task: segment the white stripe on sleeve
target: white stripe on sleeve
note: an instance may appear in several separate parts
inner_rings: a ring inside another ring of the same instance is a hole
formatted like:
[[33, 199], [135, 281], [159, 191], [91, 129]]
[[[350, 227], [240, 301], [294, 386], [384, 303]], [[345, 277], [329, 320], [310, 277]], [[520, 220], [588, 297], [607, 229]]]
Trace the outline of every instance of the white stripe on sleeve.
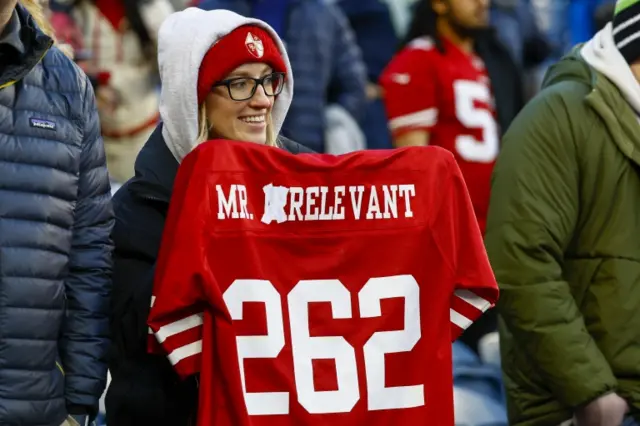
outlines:
[[203, 313], [198, 313], [166, 325], [162, 326], [155, 334], [157, 339], [159, 343], [163, 343], [167, 338], [180, 333], [199, 326], [203, 326]]
[[464, 330], [468, 328], [473, 322], [473, 321], [460, 314], [454, 310], [450, 308], [450, 321], [457, 326]]
[[177, 365], [179, 362], [191, 356], [197, 355], [202, 352], [202, 339], [192, 343], [178, 348], [171, 352], [168, 356], [169, 360], [173, 366]]
[[491, 303], [485, 299], [477, 295], [469, 290], [464, 289], [456, 290], [454, 294], [459, 298], [471, 305], [480, 311], [485, 312], [491, 305]]
[[435, 108], [431, 108], [400, 116], [390, 120], [387, 127], [392, 131], [404, 128], [419, 127], [430, 127], [436, 124], [438, 115], [438, 110]]

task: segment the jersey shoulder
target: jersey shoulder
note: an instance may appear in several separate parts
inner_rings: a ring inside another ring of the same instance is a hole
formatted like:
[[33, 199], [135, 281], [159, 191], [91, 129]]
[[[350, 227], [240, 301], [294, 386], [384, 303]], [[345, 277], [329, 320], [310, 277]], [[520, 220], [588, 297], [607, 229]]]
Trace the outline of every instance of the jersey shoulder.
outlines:
[[[436, 68], [444, 65], [465, 66], [464, 63], [470, 64], [465, 55], [455, 52], [458, 48], [454, 46], [449, 42], [444, 42], [442, 50], [431, 36], [422, 36], [411, 41], [398, 53], [397, 58], [400, 63], [413, 62], [425, 69], [427, 67]], [[479, 58], [475, 58], [472, 66], [482, 69], [483, 65]]]
[[434, 40], [429, 37], [420, 37], [410, 42], [394, 56], [385, 69], [381, 77], [381, 82], [383, 85], [392, 84], [406, 85], [414, 81], [418, 80], [426, 83], [427, 76], [431, 74], [431, 70], [436, 69], [441, 60], [441, 53], [437, 48]]
[[395, 150], [404, 157], [407, 163], [403, 163], [403, 166], [415, 170], [420, 170], [423, 175], [429, 180], [442, 184], [446, 183], [455, 173], [458, 168], [456, 160], [453, 153], [450, 150], [434, 145], [422, 147], [411, 147], [399, 148]]
[[[442, 54], [433, 38], [426, 36], [415, 39], [409, 42], [404, 48], [399, 51], [394, 59], [401, 62], [423, 60], [427, 58], [434, 60], [443, 55]], [[423, 62], [422, 66], [429, 65], [424, 63]]]
[[429, 212], [422, 219], [427, 223], [433, 224], [437, 220], [440, 208], [451, 196], [450, 192], [463, 178], [454, 154], [450, 150], [437, 146], [432, 145], [424, 147], [409, 147], [396, 149], [405, 160], [397, 165], [402, 165], [408, 172], [406, 176], [410, 178], [415, 187], [416, 196], [418, 197], [417, 204], [423, 206], [422, 212]]
[[415, 52], [433, 52], [438, 51], [436, 43], [433, 37], [427, 36], [423, 36], [414, 39], [409, 42], [406, 46], [404, 50]]

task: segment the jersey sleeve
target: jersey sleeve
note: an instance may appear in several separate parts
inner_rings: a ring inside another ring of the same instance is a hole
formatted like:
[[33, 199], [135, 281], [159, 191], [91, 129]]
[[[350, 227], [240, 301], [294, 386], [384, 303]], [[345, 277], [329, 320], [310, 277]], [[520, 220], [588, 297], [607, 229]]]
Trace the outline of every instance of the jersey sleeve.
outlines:
[[156, 340], [149, 343], [149, 352], [156, 353], [161, 348], [179, 375], [185, 377], [199, 372], [201, 359], [204, 298], [204, 285], [214, 285], [213, 276], [208, 266], [207, 257], [207, 220], [210, 202], [205, 173], [198, 170], [197, 153], [193, 153], [183, 160], [177, 174], [156, 266], [151, 309], [147, 323]]
[[380, 77], [380, 84], [383, 90], [383, 98], [388, 119], [388, 127], [394, 137], [416, 130], [431, 131], [437, 122], [438, 116], [438, 107], [434, 67], [431, 50], [435, 48], [429, 40], [421, 39], [415, 41], [393, 58]]
[[461, 171], [452, 156], [449, 162], [449, 182], [440, 207], [434, 227], [434, 233], [441, 252], [452, 269], [454, 277], [450, 307], [450, 317], [453, 341], [488, 309], [494, 306], [498, 299], [499, 292], [496, 280], [489, 262], [472, 204]]

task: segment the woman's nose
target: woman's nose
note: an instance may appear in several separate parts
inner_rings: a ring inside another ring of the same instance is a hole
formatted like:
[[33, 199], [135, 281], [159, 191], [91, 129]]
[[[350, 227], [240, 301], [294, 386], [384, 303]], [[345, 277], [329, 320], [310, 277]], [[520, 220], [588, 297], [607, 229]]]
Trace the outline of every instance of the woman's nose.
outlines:
[[256, 108], [265, 108], [271, 105], [271, 98], [267, 96], [264, 87], [260, 84], [256, 89], [256, 91], [251, 99], [250, 105]]

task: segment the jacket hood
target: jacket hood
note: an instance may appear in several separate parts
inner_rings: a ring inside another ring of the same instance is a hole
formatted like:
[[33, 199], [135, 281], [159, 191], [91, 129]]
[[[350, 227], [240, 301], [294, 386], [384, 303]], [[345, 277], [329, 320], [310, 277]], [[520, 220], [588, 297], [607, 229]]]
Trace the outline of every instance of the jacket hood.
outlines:
[[640, 112], [640, 85], [631, 70], [628, 64], [617, 48], [613, 36], [612, 24], [609, 23], [588, 42], [581, 48], [581, 54], [586, 62], [613, 82], [636, 112]]
[[577, 46], [558, 62], [550, 67], [546, 74], [542, 84], [543, 88], [565, 81], [572, 81], [587, 84], [592, 90], [604, 83], [602, 76], [606, 77], [619, 91], [633, 108], [640, 112], [640, 85], [632, 73], [630, 68], [616, 47], [613, 38], [611, 22], [606, 27], [596, 34], [592, 39], [585, 43]]
[[573, 49], [560, 60], [549, 67], [544, 77], [542, 84], [543, 89], [565, 81], [571, 81], [585, 84], [591, 86], [595, 86], [595, 75], [588, 65], [583, 59], [580, 53], [580, 45]]
[[640, 101], [638, 83], [633, 76], [628, 65], [610, 42], [612, 38], [611, 28], [609, 24], [591, 40], [583, 45], [578, 45], [561, 60], [548, 70], [543, 83], [543, 88], [570, 83], [578, 83], [579, 85], [568, 86], [562, 91], [576, 93], [583, 88], [584, 92], [583, 100], [586, 106], [594, 111], [602, 121], [613, 141], [628, 158], [640, 166], [640, 141], [637, 137], [640, 126], [634, 105]]
[[214, 10], [208, 11], [191, 7], [171, 15], [162, 23], [158, 36], [158, 59], [161, 82], [160, 114], [163, 123], [162, 134], [166, 145], [179, 163], [197, 145], [198, 125], [197, 85], [199, 68], [203, 58], [212, 45], [238, 27], [246, 25], [255, 25], [264, 29], [272, 36], [282, 55], [287, 69], [287, 78], [283, 90], [276, 99], [272, 111], [272, 118], [275, 134], [279, 133], [291, 103], [293, 92], [293, 78], [290, 62], [282, 40], [268, 24], [257, 19], [247, 18], [227, 10]]

